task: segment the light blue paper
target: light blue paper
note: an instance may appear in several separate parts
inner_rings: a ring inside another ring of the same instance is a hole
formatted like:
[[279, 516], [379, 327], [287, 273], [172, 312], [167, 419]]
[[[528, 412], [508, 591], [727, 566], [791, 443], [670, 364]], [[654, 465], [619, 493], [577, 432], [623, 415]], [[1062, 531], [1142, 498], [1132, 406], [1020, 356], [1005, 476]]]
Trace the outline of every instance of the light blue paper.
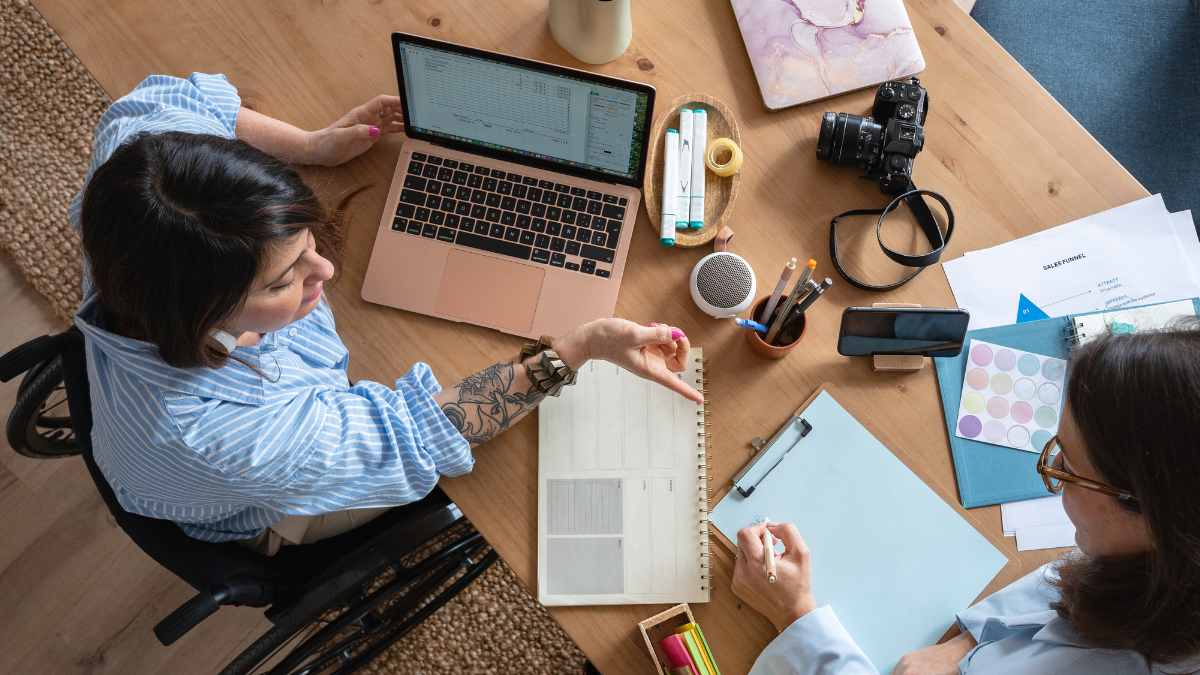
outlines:
[[[804, 440], [776, 443], [778, 454], [795, 444], [790, 454], [746, 499], [733, 489], [715, 507], [711, 520], [721, 533], [735, 543], [738, 530], [768, 517], [772, 522], [795, 522], [811, 551], [814, 596], [818, 606], [831, 605], [838, 618], [881, 673], [889, 673], [903, 654], [934, 644], [954, 622], [954, 615], [968, 606], [1009, 560], [853, 418], [826, 392], [822, 392], [800, 415], [814, 427]], [[798, 439], [799, 424], [787, 432]]]

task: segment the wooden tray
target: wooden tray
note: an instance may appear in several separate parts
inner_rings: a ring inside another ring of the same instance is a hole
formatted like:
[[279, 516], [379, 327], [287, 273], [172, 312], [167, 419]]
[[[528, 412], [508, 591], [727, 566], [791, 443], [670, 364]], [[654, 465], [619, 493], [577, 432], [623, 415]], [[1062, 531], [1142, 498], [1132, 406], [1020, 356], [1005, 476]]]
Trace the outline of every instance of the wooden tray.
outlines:
[[[705, 94], [693, 93], [675, 98], [654, 122], [647, 159], [647, 176], [643, 188], [644, 196], [643, 201], [653, 227], [651, 233], [657, 241], [660, 234], [661, 218], [660, 214], [663, 176], [662, 152], [667, 128], [678, 128], [679, 111], [684, 108], [705, 110], [707, 115], [707, 139], [709, 143], [718, 138], [730, 138], [741, 147], [740, 135], [737, 124], [729, 108], [716, 98]], [[699, 229], [676, 230], [675, 247], [697, 247], [712, 241], [718, 232], [729, 220], [740, 183], [740, 171], [728, 177], [720, 177], [706, 170], [704, 227]]]

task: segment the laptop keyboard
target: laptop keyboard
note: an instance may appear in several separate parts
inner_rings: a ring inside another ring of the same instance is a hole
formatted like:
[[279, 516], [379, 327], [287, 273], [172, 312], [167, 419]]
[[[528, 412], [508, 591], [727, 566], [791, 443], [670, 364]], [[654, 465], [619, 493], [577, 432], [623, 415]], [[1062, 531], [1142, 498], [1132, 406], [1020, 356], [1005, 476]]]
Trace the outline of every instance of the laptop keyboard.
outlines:
[[575, 186], [538, 179], [489, 167], [413, 152], [392, 226], [393, 230], [609, 279], [628, 199]]

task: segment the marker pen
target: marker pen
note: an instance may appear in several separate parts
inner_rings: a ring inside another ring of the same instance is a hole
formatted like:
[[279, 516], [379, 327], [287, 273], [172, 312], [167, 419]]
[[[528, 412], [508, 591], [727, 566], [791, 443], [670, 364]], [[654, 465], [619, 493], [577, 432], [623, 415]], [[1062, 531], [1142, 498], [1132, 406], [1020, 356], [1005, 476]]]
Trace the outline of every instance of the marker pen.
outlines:
[[690, 189], [693, 146], [693, 111], [689, 109], [681, 109], [679, 115], [679, 154], [677, 204], [676, 211], [676, 228], [687, 228], [690, 205]]
[[706, 178], [704, 156], [707, 145], [707, 112], [701, 109], [693, 111], [693, 145], [690, 188], [691, 187], [689, 210], [690, 227], [696, 229], [702, 228], [704, 219], [704, 203]]
[[676, 191], [678, 187], [679, 133], [674, 129], [668, 129], [665, 134], [663, 186], [662, 184], [660, 243], [665, 246], [673, 246], [675, 239], [675, 230], [677, 198]]

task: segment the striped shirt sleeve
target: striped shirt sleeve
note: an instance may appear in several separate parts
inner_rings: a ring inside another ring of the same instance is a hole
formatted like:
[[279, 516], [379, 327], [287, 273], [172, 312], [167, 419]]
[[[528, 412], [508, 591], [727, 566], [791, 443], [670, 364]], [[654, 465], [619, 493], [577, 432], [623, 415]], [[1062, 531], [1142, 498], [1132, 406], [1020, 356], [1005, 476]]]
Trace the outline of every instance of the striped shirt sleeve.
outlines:
[[398, 505], [418, 500], [431, 491], [441, 475], [454, 476], [469, 472], [473, 465], [470, 446], [442, 412], [432, 397], [441, 390], [427, 365], [420, 363], [397, 381], [395, 390], [374, 382], [361, 382], [348, 390], [335, 390], [320, 386], [300, 389], [292, 396], [260, 406], [210, 399], [205, 401], [192, 396], [166, 398], [166, 407], [187, 446], [229, 479], [228, 488], [281, 512], [296, 515], [313, 515], [336, 510]]

